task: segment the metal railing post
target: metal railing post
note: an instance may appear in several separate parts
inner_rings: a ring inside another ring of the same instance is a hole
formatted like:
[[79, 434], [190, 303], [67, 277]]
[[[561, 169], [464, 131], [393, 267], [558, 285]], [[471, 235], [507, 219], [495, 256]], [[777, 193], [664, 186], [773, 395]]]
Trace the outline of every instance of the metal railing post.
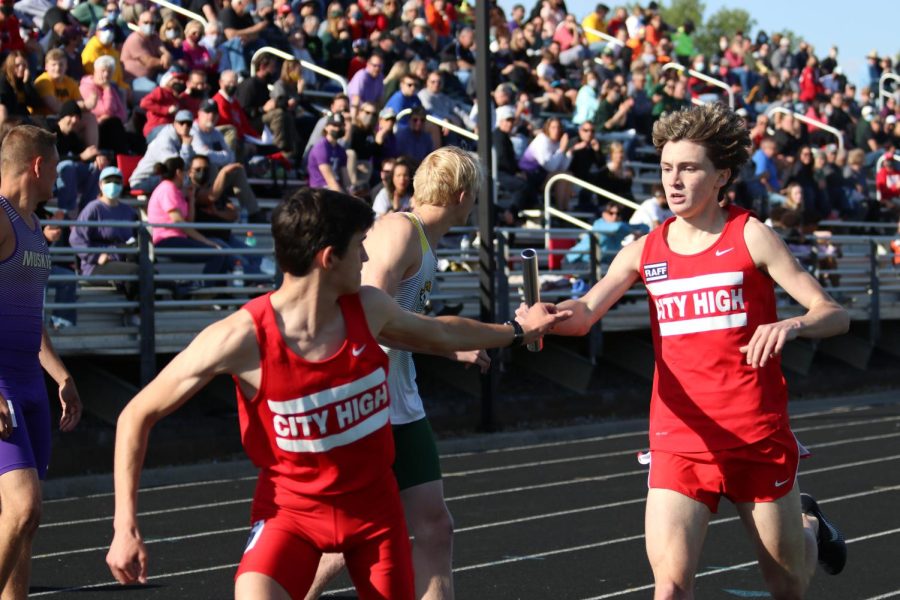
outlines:
[[876, 241], [870, 239], [869, 249], [870, 286], [868, 292], [870, 296], [869, 310], [870, 314], [869, 329], [869, 333], [870, 343], [877, 343], [880, 333], [880, 280], [878, 272], [878, 245]]
[[773, 113], [778, 112], [791, 115], [802, 122], [830, 133], [837, 138], [838, 148], [839, 152], [844, 151], [844, 142], [842, 133], [837, 129], [808, 117], [804, 115], [779, 106], [769, 108], [765, 114], [770, 117]]
[[698, 71], [692, 69], [688, 69], [679, 63], [670, 63], [665, 64], [662, 68], [663, 71], [667, 70], [676, 69], [682, 72], [687, 71], [690, 75], [695, 77], [717, 87], [724, 89], [728, 95], [729, 101], [729, 107], [734, 111], [735, 103], [734, 94], [729, 85], [723, 81], [712, 77]]
[[[892, 95], [886, 89], [886, 82], [890, 79], [900, 84], [900, 75], [889, 72], [885, 72], [879, 77], [878, 94], [878, 103], [880, 109], [884, 107], [884, 97]], [[896, 88], [894, 93], [896, 93]]]
[[139, 249], [139, 308], [140, 316], [139, 339], [140, 361], [140, 377], [142, 386], [147, 385], [156, 375], [155, 309], [154, 304], [155, 292], [154, 271], [150, 256], [151, 237], [148, 227], [143, 223], [137, 230]]

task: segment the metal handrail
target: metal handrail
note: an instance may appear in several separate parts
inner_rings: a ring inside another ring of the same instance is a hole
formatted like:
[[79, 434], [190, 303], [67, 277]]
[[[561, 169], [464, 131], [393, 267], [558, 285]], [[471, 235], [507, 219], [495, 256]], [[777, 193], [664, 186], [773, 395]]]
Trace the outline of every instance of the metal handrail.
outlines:
[[[426, 120], [434, 124], [448, 129], [473, 141], [477, 142], [479, 138], [478, 135], [470, 131], [460, 127], [444, 119], [428, 114], [426, 114]], [[412, 113], [412, 108], [407, 108], [400, 111], [396, 114], [396, 118], [398, 121], [402, 118]]]
[[892, 95], [886, 91], [885, 86], [887, 80], [893, 80], [900, 84], [900, 75], [889, 72], [885, 72], [879, 77], [878, 94], [878, 98], [879, 108], [884, 108], [884, 97]]
[[203, 16], [183, 8], [182, 7], [167, 0], [150, 0], [154, 3], [187, 17], [190, 19], [198, 21], [205, 27], [209, 23]]
[[[551, 228], [550, 221], [551, 217], [556, 217], [587, 231], [592, 231], [592, 224], [580, 219], [550, 205], [552, 187], [559, 181], [568, 181], [601, 196], [636, 210], [639, 208], [639, 204], [613, 193], [567, 173], [558, 173], [547, 180], [544, 189], [544, 224], [547, 229]], [[549, 241], [549, 232], [545, 237]]]
[[625, 47], [625, 44], [623, 42], [612, 36], [606, 33], [590, 27], [582, 27], [582, 30], [585, 32], [600, 38], [610, 43]]
[[255, 74], [255, 66], [257, 57], [262, 54], [271, 54], [288, 61], [298, 61], [301, 67], [336, 81], [341, 85], [344, 94], [348, 94], [348, 80], [335, 73], [308, 61], [303, 60], [299, 60], [291, 54], [270, 46], [265, 46], [254, 52], [251, 61], [251, 76]]
[[729, 107], [734, 111], [735, 105], [734, 93], [729, 85], [723, 81], [710, 76], [698, 71], [692, 69], [688, 69], [680, 64], [672, 62], [666, 64], [662, 67], [662, 71], [676, 69], [682, 72], [686, 71], [690, 75], [725, 90], [728, 95], [729, 101]]
[[838, 151], [844, 151], [844, 141], [841, 132], [835, 128], [810, 118], [804, 115], [780, 106], [769, 107], [765, 114], [768, 116], [776, 112], [792, 115], [800, 121], [828, 132], [835, 136], [838, 142]]

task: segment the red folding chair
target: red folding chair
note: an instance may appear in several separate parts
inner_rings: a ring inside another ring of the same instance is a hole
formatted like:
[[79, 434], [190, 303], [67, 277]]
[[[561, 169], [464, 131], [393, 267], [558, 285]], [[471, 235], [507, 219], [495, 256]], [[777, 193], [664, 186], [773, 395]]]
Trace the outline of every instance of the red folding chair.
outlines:
[[[123, 177], [123, 183], [127, 186], [129, 180], [137, 166], [143, 156], [137, 155], [132, 155], [116, 154], [116, 160], [117, 166], [122, 173]], [[129, 186], [129, 192], [131, 196], [138, 198], [145, 195], [141, 190], [130, 190]]]

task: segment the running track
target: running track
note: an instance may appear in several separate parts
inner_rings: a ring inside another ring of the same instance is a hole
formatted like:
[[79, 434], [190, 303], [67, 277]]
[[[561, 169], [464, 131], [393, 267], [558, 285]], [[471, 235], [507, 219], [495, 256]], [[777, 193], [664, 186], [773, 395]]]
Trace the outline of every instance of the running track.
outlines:
[[[513, 435], [502, 434], [443, 444], [446, 493], [456, 522], [455, 579], [458, 598], [591, 600], [650, 597], [652, 580], [643, 547], [643, 508], [647, 472], [634, 458], [647, 441], [643, 421], [633, 421]], [[112, 496], [107, 493], [47, 500], [34, 554], [31, 596], [87, 599], [231, 598], [233, 572], [248, 534], [248, 511], [254, 480], [247, 463], [210, 467], [206, 481], [170, 484], [142, 490], [140, 497], [141, 526], [150, 554], [150, 580], [147, 586], [124, 588], [113, 583], [103, 560], [111, 536]], [[815, 454], [801, 463], [800, 488], [813, 493], [842, 530], [850, 543], [848, 568], [836, 578], [818, 572], [807, 598], [819, 600], [871, 600], [900, 597], [900, 517], [900, 398], [892, 394], [798, 403], [792, 423], [795, 433]], [[767, 598], [750, 545], [731, 505], [724, 502], [709, 529], [697, 582], [697, 598]], [[355, 598], [346, 578], [335, 581], [331, 598]]]

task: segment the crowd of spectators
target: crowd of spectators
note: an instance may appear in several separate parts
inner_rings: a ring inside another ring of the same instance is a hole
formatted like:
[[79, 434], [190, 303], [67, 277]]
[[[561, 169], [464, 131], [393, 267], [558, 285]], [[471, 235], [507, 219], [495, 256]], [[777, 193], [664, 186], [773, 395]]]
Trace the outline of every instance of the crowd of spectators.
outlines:
[[[562, 184], [554, 189], [553, 201], [561, 209], [587, 212], [602, 221], [631, 221], [630, 234], [658, 225], [665, 214], [665, 195], [634, 197], [635, 162], [654, 160], [641, 154], [656, 118], [696, 102], [726, 101], [728, 97], [695, 73], [707, 74], [728, 84], [753, 142], [753, 159], [729, 191], [730, 200], [753, 209], [777, 227], [789, 223], [807, 231], [824, 219], [883, 220], [900, 218], [900, 165], [891, 158], [900, 147], [900, 99], [894, 90], [879, 99], [879, 76], [898, 71], [890, 56], [867, 55], [869, 84], [860, 89], [844, 75], [837, 47], [825, 51], [777, 33], [739, 31], [721, 38], [716, 51], [706, 56], [696, 48], [694, 22], [666, 23], [656, 2], [612, 9], [601, 3], [588, 15], [569, 14], [564, 0], [540, 0], [531, 7], [516, 4], [508, 15], [497, 5], [490, 7], [490, 48], [475, 44], [472, 6], [465, 0], [255, 0], [191, 0], [183, 5], [207, 21], [191, 20], [146, 0], [0, 0], [1, 124], [34, 123], [57, 132], [61, 162], [54, 203], [66, 216], [75, 217], [91, 205], [93, 217], [111, 212], [91, 201], [117, 201], [102, 186], [101, 173], [118, 164], [123, 196], [136, 189], [150, 196], [148, 211], [163, 219], [266, 220], [247, 179], [254, 173], [284, 168], [315, 186], [347, 191], [370, 200], [380, 214], [408, 208], [415, 194], [411, 183], [418, 162], [434, 148], [448, 144], [475, 147], [466, 137], [427, 119], [433, 117], [476, 132], [475, 57], [490, 55], [491, 120], [499, 186], [498, 213], [505, 224], [516, 224], [521, 209], [537, 205], [547, 178], [562, 170], [643, 205], [637, 216], [624, 207], [615, 212], [595, 195]], [[154, 233], [154, 243], [185, 246], [239, 247], [241, 240], [207, 238], [196, 230], [162, 229]], [[346, 92], [332, 79], [300, 67], [300, 60], [312, 62], [348, 80]], [[832, 134], [772, 108], [781, 107], [839, 130], [841, 146]], [[203, 258], [208, 272], [227, 272], [234, 260]], [[271, 46], [298, 58], [290, 62], [256, 50]], [[671, 62], [686, 69], [664, 69]]]

